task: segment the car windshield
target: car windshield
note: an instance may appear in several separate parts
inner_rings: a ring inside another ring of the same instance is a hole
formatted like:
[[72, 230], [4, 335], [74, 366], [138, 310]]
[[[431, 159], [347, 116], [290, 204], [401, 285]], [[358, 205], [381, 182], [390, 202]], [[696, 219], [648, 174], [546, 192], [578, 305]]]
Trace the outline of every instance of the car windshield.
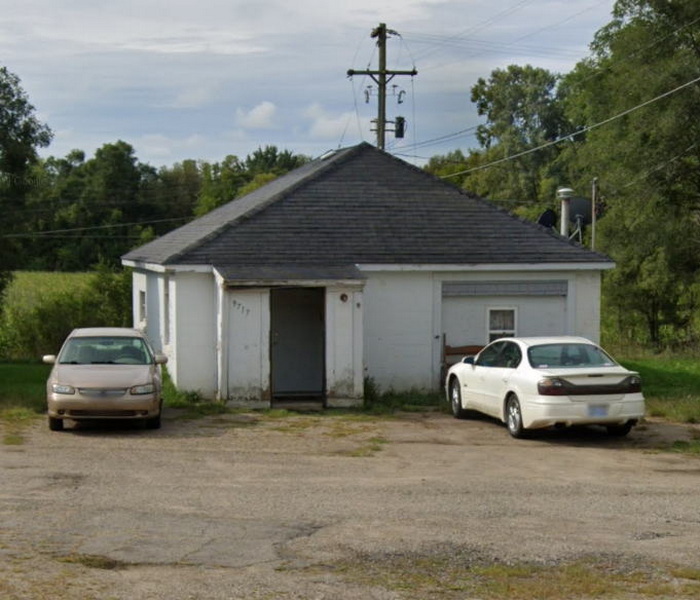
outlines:
[[58, 360], [59, 364], [127, 364], [131, 365], [152, 363], [152, 356], [143, 339], [138, 337], [121, 337], [103, 336], [101, 337], [73, 337], [68, 339], [61, 352]]
[[552, 343], [529, 347], [528, 352], [528, 360], [533, 368], [538, 369], [572, 367], [580, 368], [597, 367], [612, 367], [618, 365], [614, 360], [598, 347], [590, 344], [576, 343]]

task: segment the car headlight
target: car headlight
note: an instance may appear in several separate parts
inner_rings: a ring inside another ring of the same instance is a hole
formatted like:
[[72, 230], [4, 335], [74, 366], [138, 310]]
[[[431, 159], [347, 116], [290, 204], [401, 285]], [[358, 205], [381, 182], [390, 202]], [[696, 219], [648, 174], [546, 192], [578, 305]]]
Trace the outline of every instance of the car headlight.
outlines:
[[133, 395], [137, 395], [152, 394], [155, 390], [155, 386], [151, 383], [152, 384], [147, 384], [135, 386], [130, 389], [130, 393]]
[[75, 394], [75, 389], [73, 386], [62, 384], [52, 384], [52, 392], [58, 394], [71, 395]]

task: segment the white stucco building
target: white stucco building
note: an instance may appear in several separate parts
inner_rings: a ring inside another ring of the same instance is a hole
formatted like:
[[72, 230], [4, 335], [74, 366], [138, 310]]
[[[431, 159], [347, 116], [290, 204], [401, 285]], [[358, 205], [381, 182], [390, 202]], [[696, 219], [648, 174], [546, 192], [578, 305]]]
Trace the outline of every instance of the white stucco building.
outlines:
[[133, 268], [134, 326], [144, 328], [156, 347], [169, 356], [168, 369], [177, 387], [238, 404], [267, 407], [279, 401], [318, 399], [328, 407], [361, 403], [364, 379], [370, 376], [381, 390], [436, 389], [440, 383], [444, 345], [482, 345], [501, 335], [575, 334], [598, 340], [599, 332], [601, 272], [614, 266], [610, 259], [564, 239], [552, 231], [517, 218], [365, 143], [314, 161], [124, 256], [123, 264]]

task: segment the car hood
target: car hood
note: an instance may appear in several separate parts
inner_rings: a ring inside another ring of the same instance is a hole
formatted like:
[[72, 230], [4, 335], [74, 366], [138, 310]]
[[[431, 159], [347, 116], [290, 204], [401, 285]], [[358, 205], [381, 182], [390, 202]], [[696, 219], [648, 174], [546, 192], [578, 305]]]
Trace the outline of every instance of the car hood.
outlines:
[[76, 365], [62, 364], [55, 366], [50, 377], [50, 382], [85, 388], [95, 387], [108, 388], [124, 388], [151, 382], [154, 374], [154, 365]]

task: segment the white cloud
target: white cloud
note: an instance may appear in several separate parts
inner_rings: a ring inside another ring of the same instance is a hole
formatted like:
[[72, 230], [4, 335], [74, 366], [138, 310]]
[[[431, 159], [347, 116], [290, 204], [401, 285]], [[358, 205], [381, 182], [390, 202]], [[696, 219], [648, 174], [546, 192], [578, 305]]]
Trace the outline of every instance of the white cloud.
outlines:
[[[584, 56], [595, 31], [609, 21], [614, 0], [495, 0], [355, 0], [346, 3], [323, 0], [199, 0], [169, 0], [168, 5], [152, 0], [115, 0], [111, 2], [36, 0], [0, 0], [0, 63], [18, 75], [34, 106], [57, 135], [48, 153], [60, 156], [77, 147], [89, 154], [97, 147], [121, 139], [133, 144], [141, 162], [195, 158], [220, 161], [226, 154], [247, 155], [260, 145], [271, 144], [317, 157], [330, 147], [374, 140], [370, 120], [376, 117], [376, 97], [366, 106], [362, 93], [371, 78], [355, 76], [348, 86], [345, 71], [377, 68], [377, 45], [369, 34], [380, 22], [401, 35], [390, 35], [387, 59], [389, 69], [418, 68], [417, 78], [397, 77], [393, 81], [407, 90], [404, 106], [387, 105], [389, 119], [400, 113], [408, 119], [408, 135], [418, 143], [452, 134], [473, 124], [477, 116], [468, 96], [477, 77], [489, 77], [493, 69], [518, 62], [565, 72]], [[443, 147], [430, 145], [423, 153], [434, 154], [473, 147], [473, 140], [451, 140]]]
[[240, 108], [236, 108], [236, 124], [243, 129], [272, 129], [274, 126], [274, 120], [277, 110], [276, 105], [269, 101], [264, 101], [259, 104], [248, 111]]
[[336, 141], [342, 138], [346, 134], [349, 129], [356, 129], [355, 125], [358, 119], [357, 114], [350, 112], [339, 113], [334, 115], [325, 110], [320, 104], [314, 103], [304, 111], [304, 116], [311, 121], [308, 130], [308, 135], [315, 140], [324, 141]]
[[137, 157], [143, 154], [161, 159], [168, 159], [179, 156], [183, 150], [191, 152], [195, 157], [200, 149], [206, 146], [207, 139], [200, 135], [191, 135], [185, 138], [175, 138], [160, 134], [146, 134], [135, 140], [133, 144], [135, 148]]
[[195, 108], [204, 106], [213, 101], [216, 97], [216, 91], [213, 87], [209, 87], [198, 85], [191, 85], [177, 92], [173, 101], [169, 106], [173, 108]]

